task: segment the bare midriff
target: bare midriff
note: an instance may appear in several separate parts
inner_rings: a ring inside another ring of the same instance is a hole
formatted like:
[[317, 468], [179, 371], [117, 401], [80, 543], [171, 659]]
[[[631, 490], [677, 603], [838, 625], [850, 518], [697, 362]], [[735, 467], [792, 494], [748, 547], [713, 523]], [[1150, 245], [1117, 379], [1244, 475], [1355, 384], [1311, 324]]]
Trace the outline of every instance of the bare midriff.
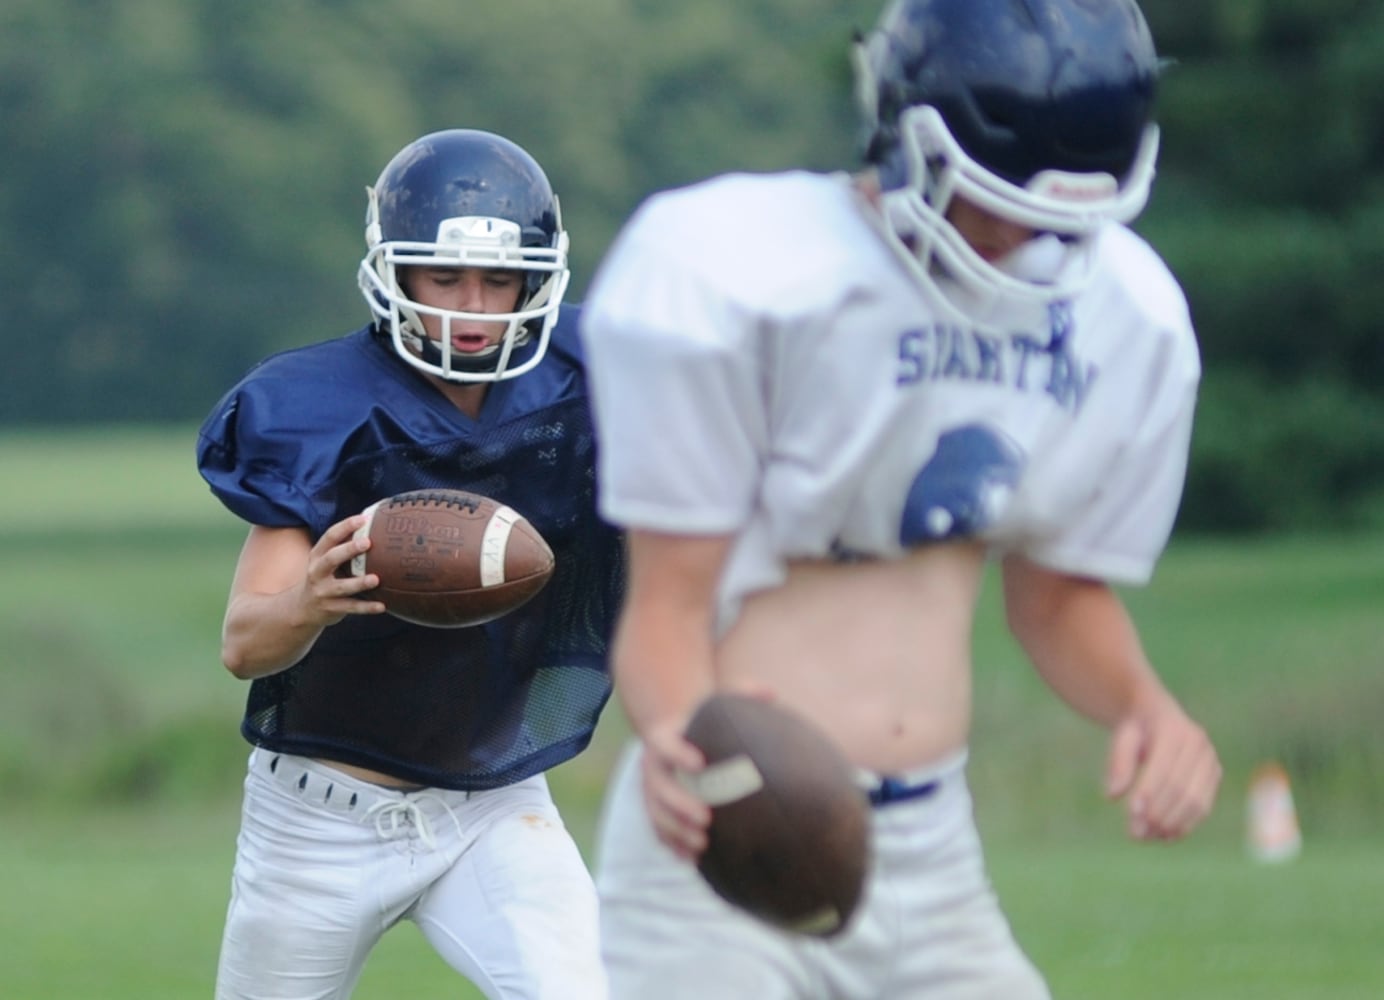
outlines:
[[722, 686], [767, 686], [781, 703], [804, 714], [835, 739], [855, 764], [881, 772], [905, 771], [941, 761], [967, 745], [971, 714], [971, 630], [985, 563], [984, 548], [970, 543], [927, 546], [898, 559], [857, 562], [802, 561], [790, 564], [785, 585], [751, 595], [718, 649], [717, 670]]

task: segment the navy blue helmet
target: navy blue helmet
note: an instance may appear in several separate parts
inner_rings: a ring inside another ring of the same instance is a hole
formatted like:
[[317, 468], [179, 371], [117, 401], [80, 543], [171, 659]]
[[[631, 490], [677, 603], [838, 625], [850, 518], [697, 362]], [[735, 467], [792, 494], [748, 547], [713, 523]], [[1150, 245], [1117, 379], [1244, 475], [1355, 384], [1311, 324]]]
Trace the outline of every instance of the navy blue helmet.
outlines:
[[988, 212], [1072, 246], [1108, 221], [1131, 222], [1148, 200], [1159, 136], [1152, 117], [1160, 66], [1147, 25], [1134, 0], [894, 0], [885, 10], [877, 27], [856, 45], [859, 92], [866, 128], [865, 161], [877, 167], [889, 224], [927, 268], [939, 265], [957, 279], [1021, 289], [1026, 282], [1008, 276], [975, 256], [943, 218], [953, 197], [962, 197]]
[[[381, 328], [390, 334], [400, 356], [417, 368], [459, 383], [494, 381], [522, 374], [540, 361], [570, 278], [567, 260], [568, 237], [562, 226], [558, 201], [542, 168], [524, 149], [506, 138], [480, 130], [453, 129], [422, 136], [396, 154], [369, 190], [366, 223], [367, 252], [358, 269], [360, 287]], [[526, 272], [523, 292], [513, 313], [474, 314], [435, 309], [410, 299], [398, 270], [407, 266], [517, 269]], [[489, 351], [474, 355], [451, 351], [449, 323], [460, 320], [508, 321], [504, 338]], [[443, 334], [438, 341], [428, 337], [420, 317], [425, 313], [442, 317]]]

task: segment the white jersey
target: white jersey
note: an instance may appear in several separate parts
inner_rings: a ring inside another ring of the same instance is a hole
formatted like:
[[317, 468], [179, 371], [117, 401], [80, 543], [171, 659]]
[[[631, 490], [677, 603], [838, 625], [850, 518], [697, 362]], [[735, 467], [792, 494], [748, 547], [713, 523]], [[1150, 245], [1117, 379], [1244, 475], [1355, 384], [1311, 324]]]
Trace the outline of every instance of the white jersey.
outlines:
[[1049, 306], [1007, 306], [980, 325], [963, 319], [903, 259], [845, 174], [730, 175], [649, 199], [620, 234], [586, 298], [583, 327], [598, 428], [602, 515], [624, 527], [688, 534], [734, 533], [736, 544], [721, 583], [720, 625], [728, 628], [745, 594], [781, 581], [790, 558], [890, 558], [927, 542], [970, 537], [1061, 571], [1123, 583], [1146, 582], [1170, 532], [1182, 491], [1200, 363], [1184, 295], [1156, 253], [1129, 229], [1111, 224], [1097, 235], [1092, 279], [1074, 299]]

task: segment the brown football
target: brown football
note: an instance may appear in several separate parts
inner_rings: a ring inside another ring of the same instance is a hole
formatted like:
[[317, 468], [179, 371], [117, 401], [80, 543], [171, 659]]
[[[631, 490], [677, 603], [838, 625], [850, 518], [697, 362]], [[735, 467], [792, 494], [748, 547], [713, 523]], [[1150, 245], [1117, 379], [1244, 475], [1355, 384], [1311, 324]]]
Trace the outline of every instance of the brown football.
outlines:
[[721, 692], [703, 702], [684, 733], [706, 756], [707, 768], [688, 778], [689, 787], [713, 807], [708, 846], [699, 861], [699, 871], [714, 890], [729, 902], [780, 928], [821, 937], [832, 937], [847, 925], [860, 900], [869, 863], [869, 819], [867, 797], [856, 781], [856, 771], [834, 743], [808, 720], [770, 701]]
[[512, 612], [537, 594], [551, 578], [555, 563], [553, 551], [532, 524], [513, 509], [490, 498], [460, 490], [432, 489], [397, 494], [367, 507], [368, 520], [356, 533], [371, 538], [371, 549], [350, 561], [350, 575], [377, 574], [379, 586], [359, 596], [382, 601], [390, 614], [407, 621], [432, 627], [453, 628], [479, 625]]

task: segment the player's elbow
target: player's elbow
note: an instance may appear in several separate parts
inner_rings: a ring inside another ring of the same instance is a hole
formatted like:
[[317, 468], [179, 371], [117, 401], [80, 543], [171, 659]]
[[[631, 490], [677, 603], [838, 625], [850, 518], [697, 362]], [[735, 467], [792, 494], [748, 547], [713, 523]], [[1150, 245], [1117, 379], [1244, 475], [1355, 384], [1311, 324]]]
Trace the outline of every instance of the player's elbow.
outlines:
[[221, 647], [221, 662], [230, 674], [240, 680], [252, 680], [278, 671], [290, 664], [284, 662], [278, 662], [278, 658], [266, 656], [266, 650], [254, 642], [251, 637], [235, 629], [227, 627], [223, 633]]
[[221, 662], [229, 673], [240, 680], [251, 680], [257, 675], [244, 651], [236, 643], [223, 640], [221, 648]]
[[237, 679], [250, 680], [282, 670], [293, 663], [303, 652], [296, 647], [300, 640], [299, 629], [296, 625], [283, 626], [265, 610], [274, 606], [242, 594], [231, 601], [222, 624], [220, 654], [222, 665]]

